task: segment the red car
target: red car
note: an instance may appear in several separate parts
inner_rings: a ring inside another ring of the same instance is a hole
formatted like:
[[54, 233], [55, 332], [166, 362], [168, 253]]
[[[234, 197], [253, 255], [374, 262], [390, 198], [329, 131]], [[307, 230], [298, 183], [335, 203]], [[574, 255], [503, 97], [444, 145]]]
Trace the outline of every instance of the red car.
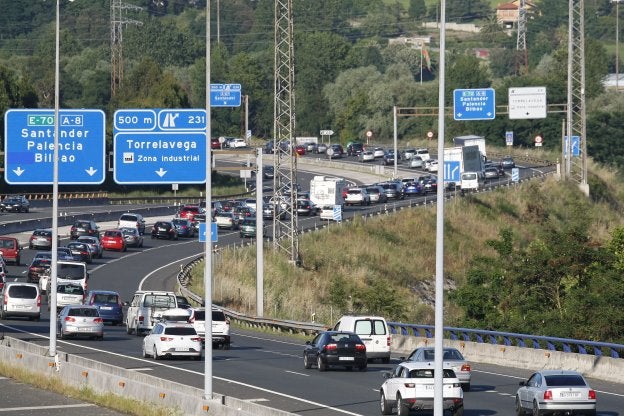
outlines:
[[127, 249], [125, 240], [121, 231], [119, 230], [107, 230], [101, 239], [101, 244], [104, 250], [109, 250], [126, 251]]
[[211, 137], [211, 149], [215, 149], [217, 150], [221, 149], [221, 143], [220, 143], [218, 138], [214, 137]]
[[301, 156], [306, 154], [306, 147], [302, 145], [297, 145], [294, 149], [296, 154]]
[[199, 206], [191, 205], [186, 205], [181, 208], [178, 213], [178, 217], [181, 218], [187, 219], [193, 222], [196, 215], [201, 213], [200, 210]]

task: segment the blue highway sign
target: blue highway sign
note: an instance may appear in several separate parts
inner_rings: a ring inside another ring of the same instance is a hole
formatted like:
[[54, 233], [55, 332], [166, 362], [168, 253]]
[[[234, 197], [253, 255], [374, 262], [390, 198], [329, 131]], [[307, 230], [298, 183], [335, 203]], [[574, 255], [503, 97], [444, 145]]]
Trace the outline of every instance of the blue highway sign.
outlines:
[[210, 99], [211, 107], [239, 107], [241, 104], [241, 84], [211, 84]]
[[[579, 157], [580, 155], [580, 136], [572, 136], [572, 139], [570, 143], [571, 151], [571, 155], [575, 157]], [[568, 136], [564, 136], [564, 147], [563, 152], [565, 156], [567, 156], [568, 142]]]
[[[44, 109], [10, 109], [5, 114], [4, 148], [5, 154], [5, 179], [8, 184], [52, 184], [54, 180], [54, 110]], [[60, 109], [59, 114], [58, 184], [102, 184], [105, 179], [105, 116], [102, 110], [88, 110]]]
[[159, 184], [206, 183], [206, 158], [205, 109], [162, 109], [153, 111], [153, 129], [146, 131], [145, 126], [151, 125], [149, 121], [150, 114], [144, 110], [118, 110], [115, 115], [116, 126], [120, 125], [120, 119], [130, 120], [122, 125], [122, 129], [115, 128], [113, 141], [114, 149], [114, 181], [119, 184]]
[[495, 90], [491, 88], [483, 89], [458, 89], [454, 90], [454, 120], [491, 120], [495, 118]]
[[149, 131], [154, 130], [157, 126], [157, 115], [155, 110], [149, 109], [129, 109], [125, 110], [119, 110], [115, 112], [114, 121], [114, 129], [118, 131], [126, 130], [137, 131]]
[[[206, 241], [207, 228], [206, 223], [200, 223], [199, 226], [199, 242], [206, 242], [207, 240]], [[218, 230], [217, 225], [215, 222], [211, 222], [211, 242], [215, 243], [218, 242]]]
[[444, 161], [444, 174], [443, 178], [444, 182], [460, 182], [460, 161]]

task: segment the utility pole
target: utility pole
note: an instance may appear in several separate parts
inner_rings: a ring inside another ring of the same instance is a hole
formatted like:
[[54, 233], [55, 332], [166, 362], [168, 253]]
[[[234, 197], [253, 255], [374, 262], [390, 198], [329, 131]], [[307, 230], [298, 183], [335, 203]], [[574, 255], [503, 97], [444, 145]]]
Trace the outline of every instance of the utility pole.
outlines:
[[[274, 94], [274, 204], [273, 237], [274, 247], [286, 251], [292, 263], [299, 264], [299, 255], [297, 229], [298, 225], [296, 212], [297, 192], [297, 160], [293, 152], [295, 124], [294, 67], [294, 51], [292, 5], [292, 0], [275, 0]], [[282, 205], [286, 205], [287, 216], [278, 215]]]
[[111, 10], [110, 18], [111, 34], [111, 95], [115, 95], [123, 79], [124, 69], [122, 39], [123, 41], [122, 30], [123, 25], [132, 24], [140, 26], [144, 23], [139, 21], [128, 19], [121, 14], [126, 10], [141, 11], [142, 7], [124, 3], [120, 0], [111, 0], [110, 6]]
[[517, 50], [519, 55], [517, 59], [522, 59], [522, 65], [517, 66], [523, 68], [517, 72], [521, 73], [528, 73], [528, 54], [526, 42], [527, 25], [526, 8], [526, 0], [520, 0], [518, 7], [517, 37]]

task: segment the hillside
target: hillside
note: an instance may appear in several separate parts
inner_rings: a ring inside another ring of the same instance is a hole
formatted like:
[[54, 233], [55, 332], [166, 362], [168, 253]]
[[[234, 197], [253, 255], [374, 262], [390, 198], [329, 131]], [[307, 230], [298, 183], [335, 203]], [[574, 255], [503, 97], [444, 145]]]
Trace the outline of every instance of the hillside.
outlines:
[[[622, 199], [624, 190], [611, 172], [594, 166], [591, 179], [592, 199], [587, 199], [573, 184], [560, 182], [551, 176], [473, 196], [453, 199], [445, 204], [445, 325], [458, 325], [608, 341], [623, 341], [616, 322], [624, 323], [611, 312], [623, 306], [624, 290], [614, 257], [622, 254], [614, 247], [620, 237], [617, 230], [622, 224]], [[294, 268], [286, 259], [269, 248], [265, 252], [265, 313], [276, 318], [309, 321], [314, 313], [316, 321], [330, 324], [345, 311], [362, 311], [380, 313], [392, 320], [433, 324], [433, 309], [435, 273], [435, 206], [411, 209], [355, 221], [304, 235], [299, 239], [303, 268]], [[255, 314], [255, 247], [223, 250], [215, 261], [214, 302], [228, 307]], [[203, 286], [200, 270], [196, 270], [194, 285], [201, 294]], [[608, 286], [612, 292], [607, 296], [601, 290]]]

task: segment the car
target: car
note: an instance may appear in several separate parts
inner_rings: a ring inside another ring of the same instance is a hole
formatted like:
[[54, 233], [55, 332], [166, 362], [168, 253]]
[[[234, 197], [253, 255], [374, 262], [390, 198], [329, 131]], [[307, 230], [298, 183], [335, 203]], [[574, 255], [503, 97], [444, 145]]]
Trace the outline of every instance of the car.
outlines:
[[100, 241], [98, 237], [85, 236], [81, 236], [75, 241], [87, 244], [90, 248], [93, 256], [93, 258], [102, 258], [103, 254], [103, 248]]
[[407, 196], [422, 195], [426, 193], [424, 186], [419, 182], [417, 181], [411, 181], [413, 182], [408, 182], [404, 184], [403, 188], [403, 192], [405, 196]]
[[21, 254], [22, 248], [18, 240], [14, 237], [4, 236], [0, 236], [0, 252], [2, 257], [6, 261], [11, 262], [18, 266], [21, 264]]
[[489, 162], [484, 165], [484, 168], [493, 167], [496, 169], [499, 177], [505, 176], [505, 171], [503, 167], [501, 162]]
[[425, 162], [421, 157], [420, 155], [413, 155], [408, 161], [408, 167], [412, 169], [423, 169], [425, 166]]
[[[469, 391], [471, 386], [471, 372], [472, 368], [469, 362], [464, 357], [458, 349], [449, 347], [445, 347], [443, 350], [443, 359], [444, 365], [452, 368], [454, 372], [459, 380], [464, 391]], [[432, 347], [420, 347], [411, 352], [409, 356], [403, 361], [424, 362], [434, 362], [435, 349]]]
[[502, 165], [504, 169], [510, 169], [515, 168], [515, 162], [512, 156], [505, 156], [501, 161], [501, 165]]
[[[396, 366], [392, 372], [383, 372], [385, 380], [380, 388], [380, 409], [382, 415], [391, 415], [396, 407], [399, 416], [407, 416], [411, 410], [433, 410], [435, 386], [434, 373], [434, 362], [402, 362]], [[442, 407], [454, 416], [463, 416], [464, 412], [463, 399], [463, 391], [453, 370], [447, 367], [443, 367]]]
[[41, 296], [39, 288], [36, 284], [12, 281], [13, 282], [6, 282], [3, 276], [0, 280], [4, 282], [1, 295], [3, 300], [0, 304], [0, 319], [4, 319], [8, 317], [27, 317], [28, 319], [38, 321], [41, 313]]
[[91, 220], [76, 220], [70, 229], [70, 239], [74, 240], [81, 236], [91, 236], [99, 238], [100, 234], [99, 228], [95, 222]]
[[246, 206], [239, 206], [234, 208], [232, 212], [236, 215], [238, 216], [239, 222], [240, 223], [243, 219], [253, 217], [256, 215], [255, 210], [250, 207], [245, 205]]
[[346, 199], [345, 197], [344, 202], [346, 206], [358, 204], [359, 205], [370, 205], [371, 201], [369, 196], [365, 188], [353, 187], [347, 191]]
[[139, 232], [137, 228], [131, 227], [123, 227], [119, 229], [123, 236], [127, 248], [128, 247], [136, 247], [138, 248], [143, 247], [144, 241], [144, 237]]
[[121, 215], [118, 221], [117, 228], [137, 228], [140, 234], [144, 235], [145, 231], [145, 221], [144, 217], [140, 214], [134, 213], [129, 213], [129, 212]]
[[171, 221], [158, 221], [152, 226], [151, 237], [153, 239], [158, 239], [163, 238], [171, 240], [178, 240], [178, 233], [176, 228]]
[[484, 179], [489, 180], [494, 179], [498, 179], [499, 177], [499, 173], [497, 168], [492, 166], [484, 168]]
[[220, 150], [221, 148], [221, 144], [218, 137], [211, 137], [211, 149], [216, 150]]
[[352, 142], [347, 145], [346, 152], [347, 156], [357, 156], [363, 152], [364, 150], [364, 144], [359, 142]]
[[386, 203], [388, 199], [382, 187], [381, 187], [377, 185], [366, 186], [366, 190], [369, 195], [371, 203]]
[[429, 150], [426, 148], [417, 148], [414, 154], [420, 156], [421, 159], [426, 162], [426, 161], [430, 159], [430, 157]]
[[358, 161], [363, 162], [370, 162], [375, 160], [375, 158], [373, 152], [369, 150], [365, 150], [358, 154]]
[[[64, 247], [60, 246], [62, 247], [57, 247], [57, 260], [61, 261], [66, 260], [64, 261], [70, 260], [68, 261], [74, 260], [74, 258], [73, 254], [69, 248], [68, 247]], [[36, 256], [41, 254], [45, 252], [37, 252]], [[49, 257], [51, 261], [51, 253], [49, 253]]]
[[343, 331], [352, 332], [358, 335], [361, 339], [366, 347], [367, 360], [379, 359], [385, 364], [390, 363], [391, 349], [391, 335], [386, 320], [382, 316], [366, 315], [350, 315], [342, 315], [332, 329], [335, 331]]
[[395, 157], [394, 152], [389, 150], [385, 152], [382, 158], [382, 164], [387, 166], [389, 165], [393, 165], [395, 162]]
[[425, 162], [425, 170], [429, 172], [437, 172], [438, 170], [438, 160], [436, 159], [430, 159], [426, 161]]
[[307, 199], [297, 199], [296, 204], [296, 211], [297, 215], [313, 216], [316, 215], [317, 209], [315, 205], [311, 200], [306, 198]]
[[306, 154], [306, 147], [303, 145], [296, 145], [293, 150], [296, 155], [302, 156]]
[[328, 368], [338, 366], [345, 367], [349, 370], [356, 368], [361, 371], [367, 370], [367, 360], [366, 347], [360, 337], [353, 332], [343, 331], [324, 331], [316, 335], [314, 339], [306, 342], [303, 353], [303, 364], [304, 368], [309, 369], [316, 365], [318, 371], [326, 371]]
[[274, 177], [274, 167], [272, 166], [263, 166], [263, 178], [266, 179], [273, 179]]
[[247, 146], [247, 142], [242, 138], [229, 138], [231, 140], [227, 140], [228, 138], [226, 138], [227, 145], [227, 147], [232, 148], [246, 148]]
[[306, 153], [315, 153], [317, 145], [317, 143], [313, 142], [307, 142], [302, 145], [306, 148], [305, 149]]
[[87, 337], [100, 340], [104, 339], [104, 325], [103, 320], [100, 316], [97, 308], [92, 305], [67, 305], [62, 309], [58, 315], [57, 324], [57, 334], [61, 339], [65, 339], [71, 336], [78, 337]]
[[239, 228], [239, 217], [233, 213], [229, 212], [222, 211], [217, 213], [215, 217], [215, 221], [218, 228], [228, 228], [232, 230]]
[[123, 307], [119, 293], [115, 291], [103, 290], [92, 290], [87, 293], [83, 304], [96, 307], [104, 323], [110, 322], [113, 325], [123, 325]]
[[327, 156], [330, 158], [342, 158], [345, 152], [341, 144], [331, 144], [326, 151]]
[[383, 182], [376, 185], [381, 186], [384, 191], [386, 195], [388, 200], [393, 199], [397, 200], [404, 199], [403, 187], [401, 182]]
[[240, 224], [240, 237], [243, 238], [247, 237], [251, 238], [256, 237], [257, 231], [257, 225], [256, 218], [245, 218]]
[[155, 322], [162, 318], [163, 314], [169, 310], [178, 308], [177, 298], [175, 293], [171, 291], [138, 290], [133, 296], [132, 301], [125, 303], [128, 307], [125, 318], [126, 330], [128, 334], [134, 333], [138, 336], [146, 332], [151, 330]]
[[59, 310], [65, 306], [70, 305], [76, 305], [83, 304], [84, 300], [85, 294], [84, 288], [79, 284], [64, 282], [66, 283], [57, 283], [57, 310]]
[[425, 175], [419, 177], [418, 180], [423, 186], [425, 190], [426, 194], [427, 193], [437, 192], [437, 177], [434, 175]]
[[3, 259], [0, 258], [0, 277], [1, 277], [3, 281], [5, 281], [7, 276], [8, 276], [7, 268], [6, 264]]
[[328, 147], [328, 145], [324, 143], [318, 143], [316, 147], [315, 153], [320, 154], [324, 153], [327, 151]]
[[195, 236], [196, 228], [194, 222], [188, 219], [184, 218], [175, 218], [171, 221], [177, 230], [179, 237], [185, 237], [192, 238]]
[[189, 357], [200, 361], [202, 352], [202, 342], [193, 325], [187, 321], [176, 321], [164, 320], [155, 324], [148, 335], [143, 339], [142, 350], [143, 357], [152, 357], [157, 360], [167, 357]]
[[177, 308], [184, 309], [190, 309], [193, 307], [192, 306], [186, 297], [182, 295], [176, 295]]
[[70, 249], [75, 260], [80, 261], [87, 263], [91, 263], [93, 256], [90, 246], [86, 243], [74, 241], [75, 242], [70, 242], [65, 246]]
[[407, 148], [403, 150], [403, 159], [408, 160], [412, 158], [416, 153], [416, 149], [412, 148]]
[[101, 243], [104, 250], [116, 250], [122, 252], [127, 251], [127, 247], [122, 232], [118, 229], [113, 230], [109, 230], [105, 231], [101, 239]]
[[515, 414], [520, 415], [530, 414], [534, 415], [557, 414], [567, 415], [572, 414], [578, 414], [596, 416], [596, 393], [581, 374], [577, 371], [565, 370], [541, 370], [534, 373], [525, 381], [521, 381], [515, 397]]
[[27, 282], [32, 283], [38, 283], [40, 278], [46, 271], [50, 269], [51, 265], [51, 258], [44, 258], [38, 257], [40, 258], [33, 258], [33, 259], [28, 267], [27, 276]]
[[194, 221], [194, 216], [202, 212], [199, 206], [200, 205], [185, 205], [178, 211], [177, 216], [178, 218], [187, 219], [191, 221]]
[[[44, 249], [51, 250], [52, 246], [52, 237], [53, 233], [51, 229], [35, 229], [29, 239], [29, 249]], [[60, 241], [60, 236], [57, 235], [57, 241], [61, 242]]]
[[[222, 309], [216, 307], [212, 307], [212, 337], [213, 347], [219, 348], [225, 350], [229, 350], [231, 346], [230, 329], [230, 321]], [[192, 323], [203, 342], [205, 342], [205, 307], [191, 308], [191, 315], [189, 321]]]
[[4, 198], [0, 203], [0, 212], [21, 212], [28, 213], [30, 208], [30, 203], [27, 198], [23, 195], [11, 195]]

